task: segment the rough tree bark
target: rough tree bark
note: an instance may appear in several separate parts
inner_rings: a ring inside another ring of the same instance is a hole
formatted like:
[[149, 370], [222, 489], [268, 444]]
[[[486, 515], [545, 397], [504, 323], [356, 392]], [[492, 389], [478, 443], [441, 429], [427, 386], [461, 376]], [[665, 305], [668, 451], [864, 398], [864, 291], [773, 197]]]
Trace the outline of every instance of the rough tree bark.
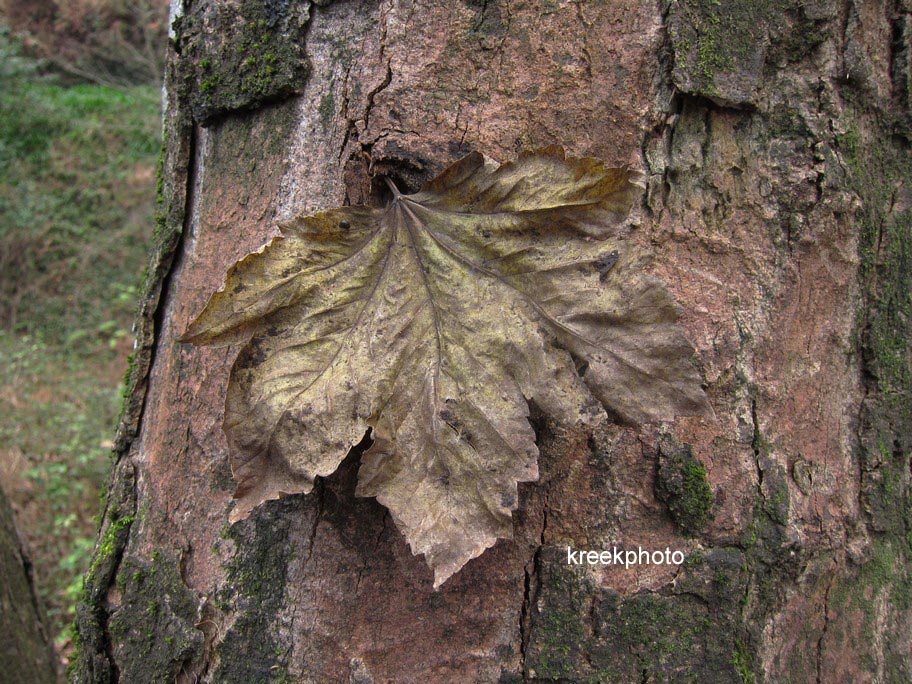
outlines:
[[[78, 622], [81, 647], [72, 678], [82, 682], [594, 682], [671, 681], [753, 682], [900, 682], [912, 680], [912, 585], [910, 581], [910, 222], [912, 167], [909, 163], [912, 13], [908, 1], [670, 0], [585, 2], [500, 0], [295, 2], [195, 0], [176, 10], [168, 68], [160, 217], [103, 523]], [[227, 374], [238, 349], [195, 348], [175, 341], [235, 261], [273, 236], [277, 220], [343, 203], [378, 201], [381, 174], [411, 189], [472, 148], [504, 161], [524, 149], [555, 143], [574, 153], [643, 169], [647, 188], [632, 215], [635, 237], [655, 254], [651, 270], [664, 279], [681, 305], [717, 417], [636, 429], [610, 424], [592, 434], [537, 417], [541, 479], [522, 487], [514, 541], [501, 541], [434, 592], [423, 559], [414, 557], [380, 504], [354, 497], [357, 452], [311, 494], [265, 504], [239, 525], [227, 525], [233, 487], [221, 423]], [[582, 567], [568, 565], [565, 550], [618, 546], [682, 550], [688, 557], [682, 566]]]
[[14, 522], [13, 512], [4, 492], [0, 488], [0, 671], [3, 681], [9, 684], [52, 684], [58, 680], [54, 654], [47, 632], [40, 600], [35, 589], [31, 563], [21, 544]]

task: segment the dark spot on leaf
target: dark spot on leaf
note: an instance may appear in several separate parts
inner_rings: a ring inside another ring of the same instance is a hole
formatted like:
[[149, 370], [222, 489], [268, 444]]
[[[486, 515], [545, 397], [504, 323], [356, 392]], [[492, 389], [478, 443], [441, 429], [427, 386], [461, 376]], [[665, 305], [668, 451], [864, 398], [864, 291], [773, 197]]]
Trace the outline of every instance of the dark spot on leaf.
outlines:
[[595, 263], [595, 265], [599, 273], [599, 277], [600, 281], [604, 282], [607, 276], [610, 271], [618, 261], [618, 253], [616, 250], [599, 258]]
[[246, 285], [243, 283], [239, 283], [233, 288], [232, 292], [235, 294], [242, 292], [246, 289]]
[[285, 410], [282, 415], [282, 420], [293, 424], [297, 426], [302, 427], [306, 424], [304, 419], [302, 415], [297, 411], [289, 410]]
[[507, 508], [512, 508], [515, 503], [515, 499], [514, 495], [510, 492], [503, 492], [501, 496], [501, 505]]
[[254, 368], [262, 364], [266, 360], [266, 355], [262, 349], [256, 344], [252, 344], [249, 348], [244, 351], [238, 358], [238, 367], [244, 369]]

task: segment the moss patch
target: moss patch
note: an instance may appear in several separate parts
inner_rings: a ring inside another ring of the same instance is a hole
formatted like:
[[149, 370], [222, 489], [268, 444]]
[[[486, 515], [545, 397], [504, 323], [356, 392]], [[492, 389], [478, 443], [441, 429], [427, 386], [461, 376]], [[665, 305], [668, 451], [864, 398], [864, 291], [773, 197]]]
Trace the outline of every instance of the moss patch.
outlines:
[[910, 501], [910, 453], [912, 449], [912, 359], [909, 342], [912, 337], [912, 192], [912, 169], [909, 165], [907, 149], [893, 143], [886, 131], [855, 126], [839, 138], [838, 147], [849, 170], [850, 179], [861, 199], [859, 252], [860, 258], [859, 275], [866, 303], [857, 320], [858, 339], [869, 392], [861, 408], [860, 455], [862, 474], [862, 502], [873, 529], [904, 543], [892, 545], [898, 550], [908, 549], [907, 539], [912, 531], [912, 505]]
[[[912, 169], [909, 165], [909, 129], [902, 114], [894, 115], [881, 108], [890, 105], [874, 98], [863, 79], [846, 79], [839, 94], [846, 110], [841, 132], [832, 143], [833, 165], [839, 168], [841, 186], [854, 191], [860, 200], [852, 222], [858, 231], [859, 281], [863, 299], [857, 315], [855, 338], [865, 392], [859, 409], [857, 458], [860, 468], [860, 503], [870, 542], [861, 562], [850, 562], [834, 579], [825, 578], [828, 623], [821, 640], [817, 615], [810, 617], [801, 638], [809, 643], [819, 640], [826, 658], [842, 650], [852, 653], [861, 671], [881, 672], [884, 683], [912, 681], [907, 635], [912, 615], [912, 576], [908, 570], [912, 551], [912, 499], [910, 493], [910, 454], [912, 427], [909, 398], [912, 387], [912, 358], [909, 345], [912, 326], [912, 198], [906, 188], [912, 187]], [[789, 671], [813, 674], [817, 659], [797, 652], [790, 657]], [[763, 533], [775, 532], [768, 507], [765, 516], [754, 516]], [[762, 459], [765, 445], [755, 443], [755, 450]]]
[[196, 596], [182, 582], [176, 560], [162, 552], [153, 552], [150, 562], [144, 563], [130, 557], [122, 564], [117, 583], [123, 592], [120, 608], [114, 612], [109, 623], [109, 631], [112, 637], [122, 681], [170, 683], [174, 681], [184, 665], [199, 656], [203, 641], [203, 634], [193, 626], [196, 620]]
[[[908, 644], [902, 637], [904, 630], [897, 625], [897, 617], [907, 615], [912, 605], [912, 585], [904, 559], [908, 558], [908, 549], [897, 546], [898, 540], [880, 537], [874, 540], [867, 552], [866, 560], [837, 581], [830, 592], [828, 604], [830, 613], [845, 618], [829, 625], [828, 632], [831, 648], [840, 648], [841, 644], [861, 644], [857, 648], [861, 669], [874, 672], [882, 662], [884, 672], [883, 681], [892, 684], [910, 682], [910, 666], [908, 656]], [[883, 642], [881, 654], [875, 654], [874, 645], [879, 641]]]
[[71, 682], [82, 684], [106, 683], [114, 680], [114, 672], [106, 653], [108, 614], [107, 594], [119, 567], [136, 514], [135, 495], [135, 471], [128, 461], [118, 461], [115, 466], [107, 491], [106, 504], [98, 543], [84, 583], [83, 596], [76, 608], [76, 627], [74, 640], [78, 649], [71, 658], [71, 665], [68, 675]]
[[222, 610], [235, 612], [238, 616], [218, 647], [219, 666], [213, 681], [238, 682], [265, 684], [285, 681], [287, 652], [276, 633], [276, 618], [285, 605], [285, 593], [287, 569], [293, 553], [290, 537], [290, 529], [301, 518], [295, 513], [301, 504], [299, 496], [278, 501], [271, 501], [259, 507], [250, 517], [225, 531], [226, 535], [236, 546], [236, 554], [228, 566], [224, 588], [217, 595], [217, 605]]
[[[741, 682], [733, 654], [738, 652], [738, 641], [743, 635], [738, 626], [738, 598], [744, 590], [746, 577], [742, 571], [743, 553], [736, 549], [716, 549], [684, 565], [675, 590], [667, 594], [643, 592], [624, 598], [613, 591], [595, 586], [582, 568], [566, 566], [564, 549], [544, 548], [541, 553], [541, 584], [536, 598], [526, 655], [527, 676], [535, 681], [567, 681], [592, 683], [623, 682]], [[752, 656], [743, 648], [744, 659]]]
[[706, 97], [734, 106], [749, 105], [762, 78], [765, 64], [771, 52], [783, 52], [793, 59], [801, 57], [826, 39], [829, 25], [825, 17], [810, 18], [799, 4], [786, 0], [679, 0], [668, 4], [667, 22], [674, 56], [673, 78], [676, 86], [683, 92]]
[[705, 468], [693, 455], [690, 445], [679, 446], [669, 438], [663, 438], [660, 448], [655, 489], [657, 498], [666, 504], [672, 518], [685, 534], [696, 535], [707, 525], [711, 518], [713, 495], [707, 480]]
[[559, 549], [543, 548], [540, 555], [542, 567], [542, 584], [539, 598], [532, 617], [532, 626], [527, 656], [525, 660], [528, 677], [551, 679], [578, 675], [587, 645], [586, 640], [589, 609], [595, 590], [588, 582], [582, 569], [562, 565]]
[[116, 552], [124, 547], [131, 526], [134, 520], [133, 514], [112, 520], [101, 536], [86, 579], [88, 583], [93, 582], [97, 570], [114, 556]]
[[279, 100], [300, 92], [310, 71], [304, 48], [304, 32], [310, 17], [310, 3], [291, 3], [286, 1], [260, 2], [244, 0], [235, 6], [210, 0], [194, 4], [190, 13], [179, 18], [175, 23], [177, 47], [180, 54], [181, 90], [195, 119], [205, 125], [229, 111], [256, 108], [267, 102]]
[[[864, 644], [883, 640], [884, 682], [903, 682], [912, 680], [908, 644], [900, 637], [908, 628], [912, 606], [912, 485], [910, 479], [912, 444], [912, 357], [909, 342], [912, 337], [912, 192], [912, 168], [909, 164], [909, 130], [901, 120], [894, 120], [878, 110], [862, 90], [846, 89], [843, 94], [853, 112], [848, 130], [837, 138], [837, 150], [848, 172], [849, 182], [862, 201], [856, 219], [859, 229], [859, 278], [865, 302], [857, 317], [857, 340], [867, 392], [860, 409], [858, 456], [861, 468], [861, 503], [873, 538], [864, 562], [836, 584], [831, 593], [831, 604], [842, 614], [859, 616], [860, 624], [838, 625], [838, 629], [861, 630]], [[878, 659], [869, 647], [860, 653], [873, 667]], [[856, 634], [843, 634], [844, 641], [856, 641]]]

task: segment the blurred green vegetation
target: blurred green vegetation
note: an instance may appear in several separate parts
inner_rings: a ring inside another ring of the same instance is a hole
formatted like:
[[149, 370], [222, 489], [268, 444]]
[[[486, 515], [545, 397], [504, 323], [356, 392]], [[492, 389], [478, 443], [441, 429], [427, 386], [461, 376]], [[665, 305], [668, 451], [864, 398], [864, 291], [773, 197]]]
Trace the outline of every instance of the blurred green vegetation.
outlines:
[[160, 96], [156, 85], [138, 85], [118, 88], [61, 82], [43, 63], [24, 56], [16, 38], [0, 26], [0, 271], [0, 459], [0, 482], [15, 507], [19, 530], [31, 552], [36, 575], [59, 645], [66, 642], [73, 609], [94, 541], [100, 496], [109, 466], [109, 453], [120, 402], [120, 381], [132, 343], [131, 326], [141, 272], [145, 266], [153, 221], [156, 164], [160, 146]]
[[146, 232], [156, 158], [160, 145], [159, 94], [153, 86], [143, 86], [121, 89], [85, 84], [64, 87], [40, 72], [39, 65], [15, 54], [15, 42], [0, 34], [0, 100], [0, 165], [5, 169], [0, 194], [0, 323], [10, 331], [34, 333], [49, 341], [72, 343], [87, 336], [106, 335], [100, 328], [118, 319], [110, 314], [126, 313], [135, 297], [136, 274], [147, 254]]

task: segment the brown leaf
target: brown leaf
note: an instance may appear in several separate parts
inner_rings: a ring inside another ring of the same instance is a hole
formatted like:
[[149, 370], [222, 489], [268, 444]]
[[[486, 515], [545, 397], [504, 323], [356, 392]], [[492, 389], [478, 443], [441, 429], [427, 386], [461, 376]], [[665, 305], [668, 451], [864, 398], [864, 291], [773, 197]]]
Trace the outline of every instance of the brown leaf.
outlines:
[[224, 422], [239, 499], [231, 520], [241, 519], [262, 501], [312, 489], [314, 478], [331, 474], [370, 427], [375, 442], [362, 458], [357, 493], [385, 504], [415, 553], [422, 553], [434, 571], [436, 587], [500, 538], [512, 536], [511, 512], [517, 508], [517, 483], [538, 479], [536, 438], [528, 420], [528, 401], [562, 421], [595, 424], [604, 417], [603, 405], [625, 421], [638, 423], [709, 411], [690, 346], [675, 323], [679, 310], [659, 281], [643, 273], [637, 253], [620, 238], [618, 227], [639, 191], [628, 170], [609, 168], [596, 160], [566, 158], [559, 147], [527, 153], [504, 166], [475, 153], [452, 165], [414, 196], [396, 195], [386, 208], [344, 207], [292, 220], [264, 249], [238, 262], [182, 339], [198, 344], [229, 343], [240, 334], [253, 334], [234, 365], [228, 387]]

